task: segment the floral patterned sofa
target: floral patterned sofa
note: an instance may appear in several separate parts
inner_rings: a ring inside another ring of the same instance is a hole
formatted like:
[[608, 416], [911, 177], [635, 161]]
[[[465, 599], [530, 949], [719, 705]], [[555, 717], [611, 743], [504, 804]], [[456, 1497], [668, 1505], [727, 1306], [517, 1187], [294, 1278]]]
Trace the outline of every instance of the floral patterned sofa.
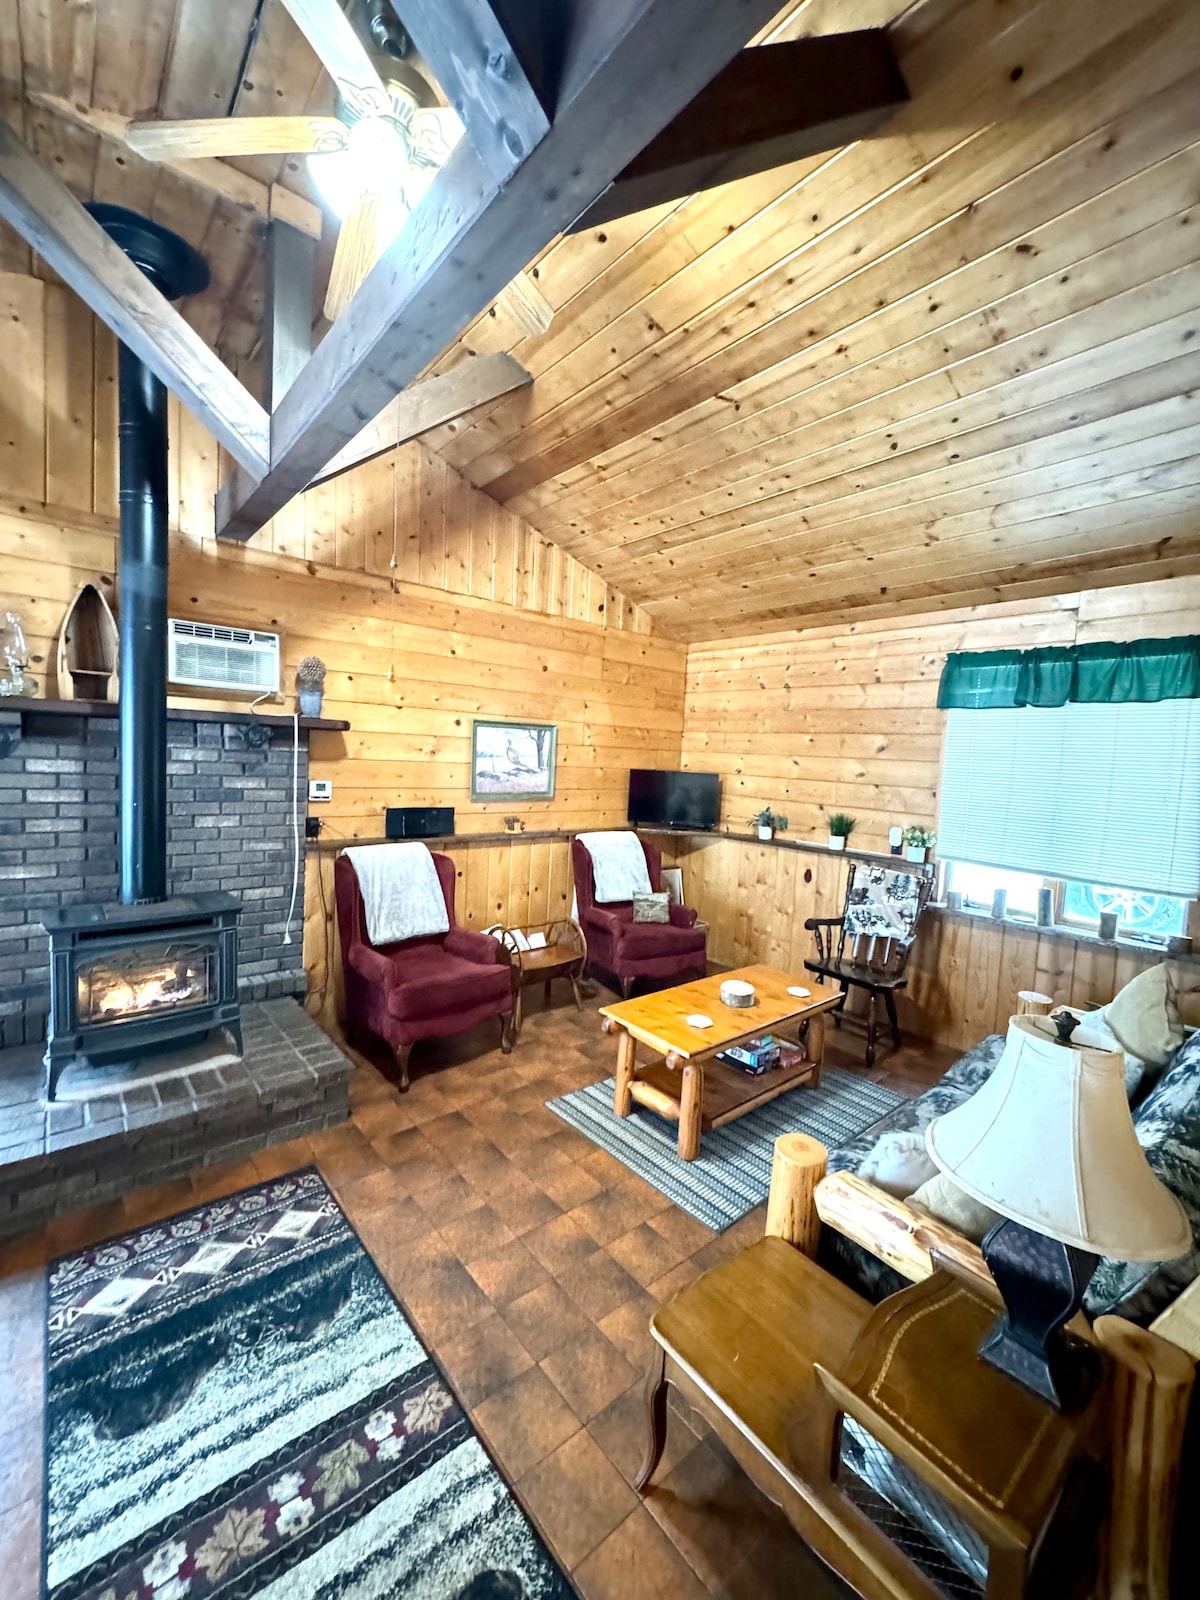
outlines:
[[[1200, 1033], [1197, 1029], [1186, 1040], [1133, 1110], [1135, 1127], [1150, 1164], [1158, 1176], [1181, 1200], [1193, 1225], [1193, 1254], [1168, 1263], [1126, 1263], [1103, 1260], [1089, 1286], [1084, 1307], [1091, 1318], [1113, 1312], [1146, 1327], [1200, 1274]], [[828, 1172], [857, 1172], [883, 1132], [922, 1129], [939, 1116], [965, 1101], [985, 1082], [999, 1061], [1005, 1043], [1003, 1035], [992, 1035], [964, 1055], [935, 1086], [903, 1104], [862, 1135], [829, 1154]], [[875, 1303], [904, 1285], [905, 1280], [866, 1249], [828, 1228], [822, 1235], [822, 1264]]]
[[[1189, 1035], [1133, 1109], [1135, 1127], [1152, 1169], [1183, 1203], [1192, 1225], [1193, 1253], [1168, 1263], [1134, 1263], [1102, 1260], [1089, 1286], [1084, 1308], [1092, 1319], [1111, 1312], [1146, 1328], [1200, 1275], [1200, 1030]], [[950, 1513], [944, 1501], [933, 1502], [921, 1482], [860, 1430], [850, 1429], [845, 1444], [847, 1459], [859, 1476], [982, 1589], [986, 1582], [985, 1549], [968, 1524]], [[924, 1129], [933, 1119], [965, 1101], [984, 1083], [998, 1064], [1006, 1040], [994, 1034], [963, 1056], [935, 1086], [901, 1106], [859, 1137], [829, 1154], [827, 1172], [858, 1172], [883, 1132]], [[827, 1269], [874, 1303], [905, 1286], [907, 1281], [865, 1247], [829, 1226], [821, 1232], [819, 1259]], [[1193, 1426], [1182, 1462], [1185, 1480], [1193, 1493], [1200, 1467]]]

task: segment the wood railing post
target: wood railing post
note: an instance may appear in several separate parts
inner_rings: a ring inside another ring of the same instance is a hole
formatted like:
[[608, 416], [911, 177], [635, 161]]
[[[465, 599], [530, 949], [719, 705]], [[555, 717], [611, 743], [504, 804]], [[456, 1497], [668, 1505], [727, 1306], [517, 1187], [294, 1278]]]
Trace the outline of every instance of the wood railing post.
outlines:
[[775, 1143], [765, 1231], [767, 1235], [782, 1238], [809, 1257], [815, 1257], [820, 1228], [813, 1192], [825, 1173], [828, 1151], [817, 1139], [801, 1133], [790, 1133], [779, 1136]]

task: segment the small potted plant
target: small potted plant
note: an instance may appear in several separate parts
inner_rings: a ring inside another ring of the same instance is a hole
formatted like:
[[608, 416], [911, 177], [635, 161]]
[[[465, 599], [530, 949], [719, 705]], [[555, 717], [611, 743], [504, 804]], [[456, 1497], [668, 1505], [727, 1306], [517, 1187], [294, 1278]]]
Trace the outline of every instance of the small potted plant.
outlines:
[[856, 819], [850, 815], [838, 812], [830, 814], [828, 818], [828, 847], [832, 850], [845, 850], [848, 838], [856, 826]]
[[906, 859], [911, 862], [922, 863], [926, 861], [928, 849], [936, 843], [936, 835], [933, 830], [917, 825], [910, 825], [905, 828], [903, 835]]
[[772, 812], [771, 808], [767, 806], [749, 820], [749, 826], [757, 828], [757, 833], [760, 840], [770, 840], [775, 832], [782, 832], [788, 829], [788, 818]]
[[322, 709], [323, 687], [327, 669], [322, 659], [314, 655], [309, 655], [302, 658], [298, 664], [296, 674], [300, 715], [308, 717], [320, 717]]

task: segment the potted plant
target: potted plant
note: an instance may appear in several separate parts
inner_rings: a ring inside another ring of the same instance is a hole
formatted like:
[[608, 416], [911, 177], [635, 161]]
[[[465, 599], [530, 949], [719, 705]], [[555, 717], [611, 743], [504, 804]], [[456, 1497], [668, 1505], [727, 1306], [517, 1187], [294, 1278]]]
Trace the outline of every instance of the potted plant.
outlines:
[[300, 715], [308, 717], [320, 717], [322, 709], [323, 687], [327, 669], [322, 659], [314, 655], [309, 655], [302, 658], [298, 664], [296, 673]]
[[936, 835], [933, 830], [917, 825], [910, 825], [905, 828], [903, 835], [906, 859], [911, 862], [923, 863], [927, 860], [927, 850], [936, 843]]
[[762, 840], [770, 840], [775, 832], [787, 831], [788, 825], [788, 818], [771, 812], [771, 808], [767, 806], [749, 820], [749, 826], [757, 828], [758, 837]]
[[856, 825], [856, 819], [850, 815], [838, 812], [830, 814], [828, 818], [828, 847], [832, 850], [842, 850], [846, 848], [847, 839], [853, 831]]

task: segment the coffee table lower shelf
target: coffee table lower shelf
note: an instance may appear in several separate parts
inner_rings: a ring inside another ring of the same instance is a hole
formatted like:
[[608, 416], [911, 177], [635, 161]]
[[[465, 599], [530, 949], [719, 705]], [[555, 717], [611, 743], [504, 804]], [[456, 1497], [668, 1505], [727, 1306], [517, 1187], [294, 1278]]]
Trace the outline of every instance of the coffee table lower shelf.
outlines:
[[[744, 1074], [711, 1057], [703, 1062], [703, 1087], [700, 1116], [700, 1131], [706, 1133], [733, 1121], [794, 1088], [806, 1084], [814, 1088], [819, 1086], [820, 1064], [807, 1059], [786, 1068], [769, 1071], [759, 1076]], [[683, 1090], [683, 1072], [671, 1069], [662, 1058], [639, 1066], [629, 1088], [632, 1100], [675, 1122], [680, 1121]]]

